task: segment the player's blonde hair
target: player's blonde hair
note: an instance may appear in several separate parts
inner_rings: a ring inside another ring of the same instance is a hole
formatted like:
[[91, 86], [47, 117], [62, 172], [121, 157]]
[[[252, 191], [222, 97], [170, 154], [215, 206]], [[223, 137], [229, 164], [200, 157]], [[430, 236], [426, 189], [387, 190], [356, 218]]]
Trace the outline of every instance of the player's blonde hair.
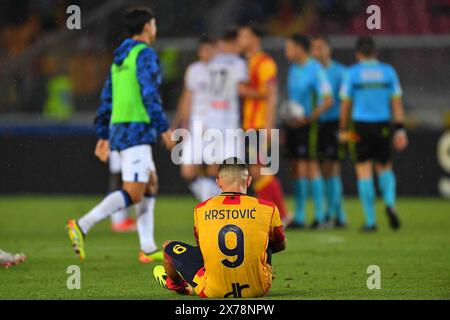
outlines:
[[227, 184], [240, 183], [238, 184], [246, 183], [249, 176], [249, 172], [248, 167], [243, 161], [236, 157], [232, 157], [224, 160], [224, 162], [219, 166], [218, 175], [220, 180]]

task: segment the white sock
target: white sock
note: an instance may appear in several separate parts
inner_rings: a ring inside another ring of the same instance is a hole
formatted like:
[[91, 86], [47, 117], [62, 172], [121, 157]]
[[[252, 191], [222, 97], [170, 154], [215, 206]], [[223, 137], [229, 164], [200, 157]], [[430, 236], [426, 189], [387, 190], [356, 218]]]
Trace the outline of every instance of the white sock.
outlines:
[[154, 217], [155, 197], [144, 196], [141, 202], [136, 205], [137, 219], [137, 228], [140, 242], [140, 246], [141, 250], [145, 253], [151, 253], [157, 250], [157, 247], [154, 238]]
[[111, 193], [106, 197], [95, 207], [85, 215], [78, 219], [78, 224], [84, 234], [85, 234], [96, 224], [102, 220], [115, 213], [126, 208], [130, 205], [130, 202], [127, 194], [125, 194], [123, 190], [119, 190]]
[[112, 224], [117, 224], [121, 223], [127, 219], [129, 214], [129, 211], [127, 207], [126, 209], [122, 210], [119, 211], [111, 215], [111, 220]]

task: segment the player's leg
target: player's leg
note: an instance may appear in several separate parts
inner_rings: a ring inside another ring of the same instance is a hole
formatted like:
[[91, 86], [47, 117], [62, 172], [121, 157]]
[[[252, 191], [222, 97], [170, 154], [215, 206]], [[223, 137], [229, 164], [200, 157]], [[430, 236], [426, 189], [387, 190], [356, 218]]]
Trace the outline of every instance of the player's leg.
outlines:
[[344, 226], [346, 221], [346, 216], [344, 211], [342, 202], [343, 194], [340, 160], [342, 151], [338, 139], [338, 133], [339, 123], [335, 121], [319, 123], [318, 136], [318, 154], [321, 161], [321, 170], [324, 180], [326, 201], [327, 205], [326, 214], [326, 220], [331, 220], [335, 226]]
[[332, 202], [333, 194], [333, 190], [332, 185], [330, 182], [332, 168], [332, 162], [328, 160], [325, 160], [320, 162], [320, 169], [322, 173], [324, 181], [325, 192], [326, 206], [325, 215], [325, 219], [327, 222], [333, 220], [335, 217], [335, 213], [332, 208], [333, 206]]
[[85, 255], [84, 248], [84, 240], [85, 236], [93, 226], [102, 220], [121, 210], [124, 210], [132, 205], [140, 202], [145, 192], [149, 178], [149, 174], [152, 160], [151, 157], [151, 149], [149, 145], [142, 145], [126, 149], [121, 152], [122, 172], [122, 180], [124, 181], [122, 189], [112, 192], [102, 200], [99, 204], [86, 214], [77, 220], [69, 220], [67, 226], [70, 239], [75, 252], [79, 255], [80, 259], [84, 259]]
[[188, 186], [193, 195], [200, 201], [204, 201], [209, 198], [211, 193], [209, 189], [213, 182], [211, 178], [203, 175], [202, 172], [202, 166], [193, 164], [182, 164], [180, 172], [182, 177], [188, 184]]
[[356, 158], [356, 163], [355, 165], [357, 181], [357, 187], [359, 196], [365, 217], [365, 223], [363, 229], [365, 231], [373, 231], [377, 229], [376, 224], [375, 201], [376, 196], [373, 178], [373, 165], [372, 160], [376, 153], [376, 149], [374, 146], [376, 142], [374, 137], [376, 136], [373, 124], [354, 122], [355, 134], [359, 137], [355, 144]]
[[[96, 206], [86, 214], [77, 220], [71, 218], [66, 225], [73, 249], [80, 259], [84, 261], [85, 255], [84, 242], [85, 236], [93, 226], [102, 220], [121, 210], [124, 210], [133, 204], [133, 198], [128, 189], [128, 191], [124, 188], [111, 193], [107, 196]], [[145, 184], [141, 184], [141, 186], [136, 186], [137, 189], [141, 188], [143, 191], [145, 188]]]
[[260, 136], [258, 133], [257, 137], [257, 141], [253, 141], [253, 145], [249, 143], [245, 145], [246, 153], [246, 162], [251, 164], [249, 167], [249, 171], [253, 179], [253, 184], [252, 182], [253, 189], [258, 198], [273, 202], [279, 210], [281, 218], [284, 224], [289, 223], [289, 218], [281, 184], [276, 175], [262, 175], [261, 173], [263, 166], [259, 161], [259, 154], [267, 154], [267, 147], [261, 150], [259, 142]]
[[261, 165], [252, 165], [248, 168], [253, 179], [253, 189], [258, 198], [273, 202], [279, 210], [281, 218], [284, 224], [288, 218], [287, 208], [285, 202], [284, 195], [281, 184], [279, 180], [276, 175], [261, 175], [261, 169], [264, 167]]
[[164, 267], [160, 266], [155, 267], [154, 272], [154, 276], [160, 285], [168, 289], [181, 294], [192, 294], [192, 287], [196, 287], [204, 274], [204, 261], [200, 249], [178, 241], [166, 241], [163, 246], [164, 250]]
[[299, 157], [306, 160], [307, 166], [307, 177], [309, 182], [311, 194], [314, 206], [314, 220], [311, 228], [317, 229], [324, 227], [325, 217], [324, 207], [325, 195], [324, 184], [318, 160], [318, 128], [316, 124], [301, 127], [300, 132], [298, 137], [299, 143], [296, 148]]
[[77, 223], [84, 235], [87, 234], [92, 227], [99, 222], [104, 219], [121, 210], [124, 210], [132, 205], [140, 202], [145, 191], [146, 185], [148, 183], [142, 182], [128, 182], [126, 180], [123, 184], [123, 188], [112, 193], [111, 193], [101, 202], [85, 215], [78, 219]]
[[341, 175], [341, 166], [339, 161], [325, 160], [321, 165], [321, 169], [324, 179], [326, 199], [327, 205], [326, 216], [327, 220], [333, 221], [336, 226], [340, 227], [346, 225], [346, 216], [345, 212], [343, 208], [343, 189]]
[[202, 136], [197, 136], [194, 132], [193, 137], [189, 136], [183, 142], [182, 163], [180, 171], [181, 176], [188, 184], [188, 188], [199, 201], [204, 201], [210, 198], [212, 194], [216, 194], [221, 193], [215, 183], [215, 179], [203, 173], [203, 147], [204, 145]]
[[396, 212], [395, 204], [396, 200], [396, 178], [393, 170], [391, 149], [392, 151], [392, 128], [390, 123], [380, 123], [377, 128], [376, 145], [377, 154], [374, 158], [376, 163], [375, 167], [378, 178], [378, 183], [386, 209], [386, 213], [388, 217], [391, 227], [395, 230], [400, 228], [400, 221]]
[[384, 203], [386, 207], [386, 213], [388, 217], [391, 227], [395, 230], [400, 228], [400, 221], [396, 212], [396, 178], [392, 168], [392, 162], [386, 163], [376, 163], [376, 166], [375, 166], [378, 178], [378, 185], [380, 189]]
[[323, 179], [320, 171], [320, 167], [318, 161], [314, 160], [308, 160], [307, 163], [308, 178], [310, 183], [311, 194], [314, 206], [314, 221], [311, 227], [314, 228], [322, 228], [325, 221], [324, 201], [325, 197], [325, 193]]
[[140, 248], [139, 261], [142, 263], [150, 263], [156, 261], [162, 261], [163, 257], [162, 251], [159, 251], [154, 238], [154, 214], [156, 198], [158, 191], [158, 179], [155, 168], [153, 167], [150, 173], [149, 183], [147, 185], [145, 193], [140, 202], [136, 205], [137, 223], [137, 227], [140, 244]]
[[[111, 151], [109, 158], [109, 169], [110, 173], [109, 178], [109, 192], [113, 192], [120, 189], [122, 187], [121, 170], [121, 160], [120, 155], [118, 151]], [[129, 209], [125, 209], [119, 211], [115, 213], [111, 216], [111, 228], [113, 232], [119, 232], [117, 233], [136, 231], [136, 224], [134, 220], [129, 215]]]
[[295, 208], [294, 222], [288, 227], [293, 228], [304, 228], [306, 221], [306, 215], [305, 208], [308, 195], [309, 184], [308, 177], [308, 165], [306, 160], [300, 160], [296, 159], [291, 161], [292, 170], [292, 174], [294, 181], [294, 186]]
[[356, 163], [356, 173], [358, 181], [357, 185], [359, 197], [362, 204], [365, 217], [364, 231], [371, 231], [376, 229], [375, 196], [376, 198], [375, 188], [373, 178], [373, 174], [372, 163], [369, 159], [365, 161]]

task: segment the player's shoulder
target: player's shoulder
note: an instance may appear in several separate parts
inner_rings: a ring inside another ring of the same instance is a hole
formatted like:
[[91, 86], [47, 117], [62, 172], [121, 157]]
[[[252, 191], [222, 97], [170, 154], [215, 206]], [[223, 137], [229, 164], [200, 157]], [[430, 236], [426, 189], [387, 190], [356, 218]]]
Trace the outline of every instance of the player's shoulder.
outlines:
[[273, 202], [259, 198], [254, 197], [250, 196], [247, 196], [248, 202], [253, 202], [253, 204], [263, 208], [271, 209], [269, 210], [273, 211], [276, 207], [276, 206]]
[[317, 69], [321, 69], [325, 68], [323, 66], [317, 59], [313, 58], [309, 58], [306, 65], [307, 66], [310, 68]]
[[188, 65], [187, 70], [187, 72], [195, 72], [203, 69], [206, 68], [206, 64], [200, 61], [195, 61]]
[[384, 62], [379, 62], [381, 68], [385, 70], [386, 72], [391, 73], [395, 73], [395, 69], [391, 64]]
[[339, 71], [343, 72], [347, 70], [347, 66], [342, 63], [339, 62], [335, 60], [332, 61], [334, 68], [335, 68]]
[[269, 54], [266, 52], [262, 51], [254, 57], [254, 59], [256, 62], [256, 64], [260, 64], [264, 66], [275, 66], [276, 68], [276, 62], [274, 58]]
[[142, 57], [154, 59], [157, 59], [158, 57], [158, 55], [154, 48], [153, 48], [149, 46], [145, 46], [139, 53], [139, 56]]
[[293, 73], [301, 72], [302, 68], [301, 65], [300, 65], [296, 63], [291, 63], [288, 68], [288, 72]]
[[242, 57], [238, 55], [234, 55], [234, 61], [237, 62], [235, 63], [239, 65], [246, 66], [247, 64], [246, 60], [242, 58]]
[[213, 199], [215, 198], [210, 198], [208, 199], [203, 201], [199, 203], [195, 206], [195, 210], [199, 209], [206, 206], [212, 199]]
[[238, 55], [236, 54], [231, 54], [219, 53], [221, 54], [217, 54], [211, 61], [211, 64], [216, 64], [214, 63], [222, 64], [233, 65], [244, 64], [245, 66], [245, 60]]
[[355, 63], [349, 66], [348, 69], [349, 72], [356, 72], [362, 68], [364, 66], [360, 63], [358, 62], [356, 63]]
[[348, 76], [350, 78], [355, 76], [359, 74], [363, 68], [364, 66], [360, 63], [355, 63], [347, 67], [346, 72]]

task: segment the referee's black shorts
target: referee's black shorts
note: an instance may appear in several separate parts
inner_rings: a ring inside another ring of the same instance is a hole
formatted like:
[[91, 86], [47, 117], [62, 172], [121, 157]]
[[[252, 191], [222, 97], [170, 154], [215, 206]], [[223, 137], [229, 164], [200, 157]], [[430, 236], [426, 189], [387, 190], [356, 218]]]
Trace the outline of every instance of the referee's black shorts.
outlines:
[[354, 124], [355, 132], [358, 137], [355, 147], [356, 147], [356, 162], [364, 162], [370, 160], [383, 164], [385, 164], [391, 161], [392, 153], [392, 138], [393, 132], [391, 123], [387, 122], [367, 123], [369, 122], [355, 122]]
[[286, 135], [286, 155], [289, 159], [294, 160], [312, 160], [316, 159], [317, 155], [316, 145], [316, 132], [315, 128], [311, 125], [307, 125], [297, 128], [284, 127]]
[[330, 160], [335, 161], [343, 159], [343, 147], [342, 149], [338, 139], [339, 127], [339, 121], [329, 121], [325, 122], [318, 122], [318, 132], [317, 151], [319, 160]]

